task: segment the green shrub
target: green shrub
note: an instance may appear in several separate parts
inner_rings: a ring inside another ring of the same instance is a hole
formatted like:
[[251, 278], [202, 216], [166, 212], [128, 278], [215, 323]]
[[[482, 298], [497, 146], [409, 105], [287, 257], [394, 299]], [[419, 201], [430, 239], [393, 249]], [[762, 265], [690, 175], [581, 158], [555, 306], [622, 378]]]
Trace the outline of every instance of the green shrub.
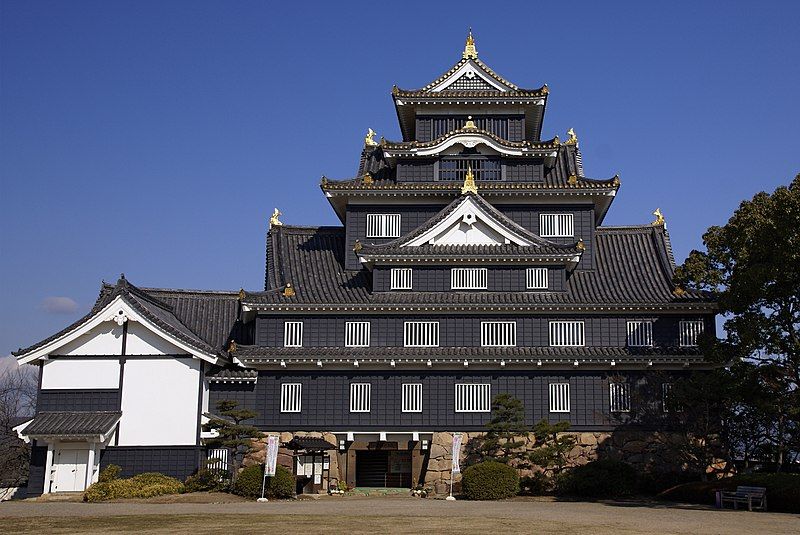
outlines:
[[194, 474], [188, 477], [184, 483], [186, 492], [219, 491], [225, 490], [228, 486], [229, 482], [229, 475], [226, 470], [202, 468]]
[[[243, 497], [254, 498], [261, 497], [263, 473], [263, 465], [253, 465], [242, 470], [238, 475], [232, 487], [232, 492]], [[282, 466], [277, 465], [275, 476], [268, 477], [265, 486], [265, 497], [270, 498], [292, 498], [295, 494], [295, 479], [289, 470]]]
[[800, 474], [761, 473], [742, 475], [713, 481], [688, 483], [674, 487], [663, 492], [658, 497], [667, 500], [687, 503], [711, 505], [715, 504], [715, 491], [719, 489], [726, 490], [735, 490], [737, 486], [757, 486], [767, 488], [767, 494], [768, 510], [772, 511], [792, 513], [800, 513]]
[[462, 491], [468, 500], [495, 500], [509, 498], [519, 493], [519, 477], [515, 469], [505, 464], [493, 461], [485, 461], [469, 467], [462, 473]]
[[101, 471], [98, 477], [98, 482], [104, 483], [112, 481], [118, 479], [122, 469], [120, 466], [113, 464], [109, 464]]
[[182, 493], [185, 487], [179, 480], [157, 473], [144, 473], [127, 479], [115, 479], [103, 482], [98, 482], [90, 486], [84, 493], [84, 501], [93, 502], [124, 498], [147, 498], [161, 495]]
[[636, 469], [628, 464], [617, 460], [605, 459], [591, 462], [582, 466], [575, 467], [560, 475], [556, 480], [556, 493], [560, 495], [593, 498], [611, 498], [632, 495], [638, 491], [638, 475]]
[[546, 494], [551, 490], [552, 482], [543, 472], [538, 472], [530, 476], [522, 477], [520, 480], [520, 494], [528, 496], [540, 496]]

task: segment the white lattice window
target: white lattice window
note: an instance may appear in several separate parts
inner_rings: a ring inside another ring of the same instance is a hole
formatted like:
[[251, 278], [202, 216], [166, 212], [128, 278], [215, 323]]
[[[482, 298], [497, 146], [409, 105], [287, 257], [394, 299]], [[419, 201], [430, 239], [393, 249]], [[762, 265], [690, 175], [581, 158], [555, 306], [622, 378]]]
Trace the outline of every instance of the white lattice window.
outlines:
[[652, 321], [635, 320], [637, 321], [627, 321], [627, 345], [630, 347], [648, 347], [653, 345], [652, 332]]
[[550, 346], [558, 347], [575, 346], [585, 346], [585, 329], [583, 321], [549, 321], [549, 336]]
[[704, 332], [704, 324], [702, 320], [688, 320], [679, 322], [679, 342], [681, 347], [692, 347], [697, 346], [699, 337]]
[[370, 412], [371, 392], [371, 383], [350, 383], [350, 412]]
[[569, 383], [551, 383], [549, 386], [549, 411], [556, 413], [566, 413], [570, 412]]
[[229, 450], [226, 448], [219, 448], [217, 449], [209, 449], [207, 455], [207, 462], [206, 467], [211, 470], [222, 470], [227, 471], [229, 466]]
[[451, 289], [487, 289], [487, 268], [451, 268]]
[[526, 283], [527, 289], [548, 289], [548, 269], [545, 267], [536, 267], [532, 268], [527, 268], [526, 273]]
[[345, 322], [345, 347], [368, 347], [370, 344], [370, 322], [366, 321], [361, 321], [357, 322]]
[[574, 218], [573, 214], [561, 214], [540, 214], [540, 236], [545, 237], [574, 237]]
[[439, 343], [439, 322], [433, 321], [409, 321], [404, 323], [404, 347], [438, 347]]
[[402, 404], [401, 402], [402, 412], [422, 412], [422, 383], [413, 383], [411, 384], [402, 384]]
[[288, 321], [284, 323], [284, 347], [302, 347], [303, 335], [303, 321]]
[[455, 412], [490, 412], [491, 408], [491, 384], [455, 384]]
[[400, 237], [400, 230], [401, 214], [367, 214], [367, 237], [388, 238]]
[[610, 382], [610, 408], [611, 412], [630, 412], [630, 387], [628, 383], [620, 382]]
[[412, 290], [412, 279], [413, 273], [412, 268], [391, 268], [390, 275], [390, 290]]
[[281, 385], [281, 412], [286, 413], [296, 413], [301, 412], [302, 384], [298, 383], [285, 383]]
[[671, 395], [672, 395], [673, 383], [662, 383], [662, 410], [666, 413], [670, 411], [670, 406], [672, 402]]
[[516, 346], [516, 322], [510, 321], [502, 322], [481, 322], [481, 345], [486, 347]]

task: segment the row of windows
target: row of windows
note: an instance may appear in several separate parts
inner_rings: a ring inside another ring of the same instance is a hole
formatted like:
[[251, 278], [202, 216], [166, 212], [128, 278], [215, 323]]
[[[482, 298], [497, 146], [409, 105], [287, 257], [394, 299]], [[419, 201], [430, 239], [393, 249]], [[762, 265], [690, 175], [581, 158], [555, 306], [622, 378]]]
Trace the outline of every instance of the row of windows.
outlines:
[[[366, 237], [371, 238], [398, 238], [401, 234], [401, 214], [367, 214]], [[574, 214], [569, 214], [559, 213], [557, 214], [540, 214], [539, 225], [540, 230], [539, 235], [543, 237], [574, 237]]]
[[[455, 412], [475, 413], [476, 412], [491, 412], [491, 384], [455, 384]], [[625, 382], [609, 382], [609, 407], [611, 412], [620, 413], [631, 412], [631, 393], [630, 384]], [[569, 413], [571, 409], [569, 382], [549, 383], [549, 413]], [[371, 383], [350, 383], [349, 409], [351, 413], [369, 413], [371, 409]], [[406, 383], [401, 385], [401, 413], [418, 413], [423, 411], [422, 383]], [[302, 383], [283, 383], [281, 387], [281, 413], [300, 413], [302, 408]], [[667, 413], [672, 384], [662, 383], [662, 410]]]
[[[585, 347], [585, 322], [577, 320], [549, 321], [549, 345], [553, 347]], [[481, 347], [513, 347], [517, 345], [516, 321], [482, 321], [481, 326]], [[439, 347], [439, 321], [405, 321], [404, 326], [404, 347]], [[653, 347], [653, 328], [652, 321], [636, 320], [627, 322], [627, 346], [632, 347]], [[370, 347], [371, 325], [369, 321], [345, 322], [345, 347]], [[696, 347], [704, 326], [702, 320], [679, 321], [679, 342], [681, 347]], [[302, 347], [303, 337], [303, 321], [285, 321], [284, 326], [284, 347]]]
[[[488, 268], [451, 268], [451, 290], [471, 290], [488, 289]], [[390, 273], [390, 290], [413, 290], [413, 273], [412, 268], [391, 268]], [[548, 269], [544, 267], [526, 268], [526, 289], [548, 289]]]

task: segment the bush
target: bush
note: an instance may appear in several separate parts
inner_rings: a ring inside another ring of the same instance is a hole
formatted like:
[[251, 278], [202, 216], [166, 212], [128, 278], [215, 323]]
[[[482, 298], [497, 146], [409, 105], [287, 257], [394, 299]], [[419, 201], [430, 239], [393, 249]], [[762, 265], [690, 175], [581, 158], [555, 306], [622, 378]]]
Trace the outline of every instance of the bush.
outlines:
[[127, 479], [115, 479], [108, 481], [98, 482], [90, 486], [85, 492], [83, 497], [84, 501], [93, 502], [124, 498], [147, 498], [161, 495], [183, 493], [184, 485], [177, 479], [157, 473], [144, 473]]
[[113, 464], [108, 464], [100, 473], [98, 477], [98, 482], [104, 483], [112, 481], [118, 479], [122, 469], [120, 466]]
[[188, 477], [184, 483], [186, 492], [221, 491], [225, 490], [228, 486], [229, 482], [229, 475], [226, 470], [202, 468], [194, 474]]
[[636, 469], [628, 464], [617, 460], [605, 459], [591, 462], [582, 466], [575, 467], [560, 475], [556, 480], [556, 493], [560, 495], [594, 498], [610, 498], [633, 495], [638, 489], [638, 475]]
[[768, 510], [773, 511], [791, 513], [800, 513], [800, 474], [762, 473], [760, 474], [749, 474], [705, 482], [698, 481], [677, 486], [663, 492], [658, 497], [667, 500], [687, 503], [711, 505], [715, 504], [715, 491], [719, 489], [726, 490], [735, 490], [739, 485], [766, 487]]
[[522, 477], [520, 480], [520, 494], [530, 496], [540, 496], [548, 493], [552, 486], [552, 481], [542, 472], [538, 472], [530, 476]]
[[462, 474], [462, 491], [467, 499], [474, 500], [495, 500], [509, 498], [519, 493], [519, 477], [515, 469], [505, 464], [493, 461], [485, 461], [469, 467]]
[[[232, 493], [245, 497], [252, 498], [257, 498], [261, 497], [263, 473], [263, 465], [253, 465], [242, 470], [238, 475], [232, 487]], [[265, 497], [270, 498], [292, 498], [295, 494], [295, 479], [289, 470], [282, 466], [277, 465], [275, 476], [268, 477], [265, 486]]]

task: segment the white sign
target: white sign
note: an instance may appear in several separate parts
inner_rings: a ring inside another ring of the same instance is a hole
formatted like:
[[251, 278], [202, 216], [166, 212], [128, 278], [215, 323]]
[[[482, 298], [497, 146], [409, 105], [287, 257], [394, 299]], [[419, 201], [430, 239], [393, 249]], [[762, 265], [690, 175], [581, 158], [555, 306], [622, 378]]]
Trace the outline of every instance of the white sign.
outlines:
[[269, 435], [267, 443], [267, 449], [265, 463], [265, 477], [275, 475], [279, 442], [279, 437], [275, 435]]
[[460, 451], [462, 440], [462, 434], [458, 433], [454, 433], [453, 437], [452, 452], [452, 474], [460, 473]]

